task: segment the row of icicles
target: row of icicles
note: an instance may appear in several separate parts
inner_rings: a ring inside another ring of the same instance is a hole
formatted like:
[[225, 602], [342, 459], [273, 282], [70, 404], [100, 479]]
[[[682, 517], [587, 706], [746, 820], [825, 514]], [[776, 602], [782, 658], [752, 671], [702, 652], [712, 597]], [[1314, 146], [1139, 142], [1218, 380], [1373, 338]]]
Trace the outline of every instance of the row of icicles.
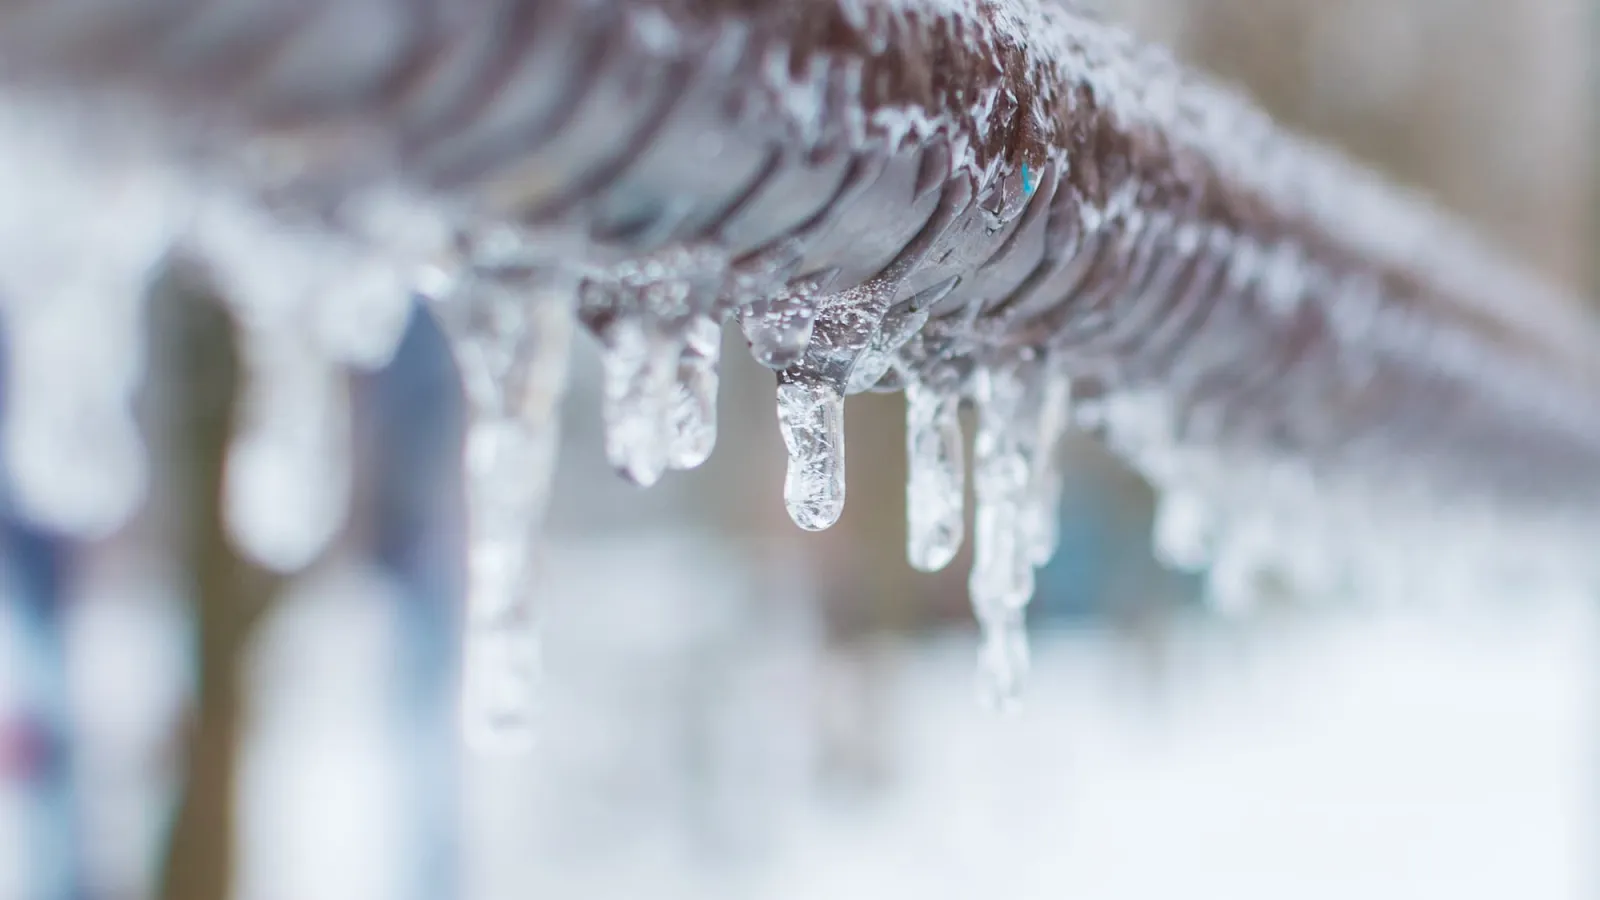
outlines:
[[[534, 733], [540, 648], [531, 567], [554, 465], [570, 343], [580, 321], [603, 346], [606, 455], [616, 469], [641, 486], [706, 461], [715, 443], [720, 338], [725, 321], [736, 319], [756, 360], [777, 373], [776, 407], [789, 462], [783, 493], [790, 516], [809, 531], [835, 523], [845, 500], [843, 402], [849, 392], [902, 389], [906, 395], [908, 557], [915, 568], [933, 572], [950, 564], [965, 536], [966, 446], [957, 414], [964, 403], [975, 408], [972, 602], [983, 631], [981, 681], [988, 700], [1000, 707], [1014, 704], [1028, 665], [1022, 618], [1039, 568], [1054, 552], [1062, 472], [1057, 450], [1072, 413], [1069, 381], [1052, 356], [1019, 349], [972, 357], [976, 324], [960, 315], [930, 319], [930, 310], [958, 285], [954, 278], [900, 295], [922, 260], [943, 250], [941, 228], [930, 227], [883, 273], [858, 286], [835, 291], [826, 272], [799, 279], [800, 247], [782, 244], [735, 265], [716, 247], [680, 247], [613, 266], [576, 271], [529, 263], [526, 239], [510, 232], [481, 234], [461, 265], [452, 230], [433, 207], [383, 192], [345, 204], [336, 225], [288, 221], [225, 189], [199, 194], [195, 182], [149, 158], [90, 159], [97, 142], [51, 134], [48, 112], [0, 102], [0, 255], [0, 308], [7, 336], [5, 451], [15, 502], [26, 515], [62, 531], [91, 537], [112, 531], [137, 508], [147, 476], [131, 402], [144, 372], [141, 304], [150, 274], [175, 245], [207, 261], [238, 327], [248, 379], [225, 485], [226, 524], [235, 543], [258, 563], [286, 572], [305, 566], [337, 535], [346, 517], [351, 478], [349, 400], [341, 366], [382, 366], [399, 341], [416, 292], [422, 295], [450, 338], [471, 415], [464, 460], [470, 531], [464, 715], [469, 735], [480, 745], [520, 745]], [[1155, 436], [1117, 449], [1153, 478], [1163, 495], [1155, 524], [1159, 554], [1185, 569], [1214, 565], [1214, 582], [1243, 585], [1263, 556], [1283, 555], [1273, 529], [1229, 527], [1225, 546], [1216, 542], [1215, 494], [1196, 494], [1206, 475], [1170, 469], [1169, 411], [1123, 403], [1118, 415], [1151, 422], [1119, 431]], [[1017, 215], [1034, 185], [1007, 177], [992, 227]], [[935, 221], [948, 225], [964, 202], [943, 197]], [[563, 256], [545, 247], [532, 254], [543, 262]]]
[[938, 571], [950, 563], [963, 541], [967, 459], [958, 414], [964, 399], [976, 406], [978, 423], [972, 465], [976, 502], [971, 598], [984, 634], [980, 683], [987, 701], [1002, 709], [1016, 703], [1029, 662], [1022, 617], [1033, 593], [1034, 571], [1054, 553], [1061, 474], [1056, 452], [1068, 423], [1070, 383], [1048, 356], [1022, 349], [977, 368], [968, 360], [939, 357], [953, 326], [928, 322], [930, 306], [953, 288], [954, 280], [895, 304], [896, 283], [869, 283], [859, 288], [824, 294], [816, 281], [743, 273], [746, 290], [761, 282], [769, 292], [750, 300], [708, 301], [707, 287], [728, 283], [717, 255], [678, 251], [582, 278], [550, 270], [504, 282], [481, 269], [431, 299], [456, 351], [472, 412], [466, 450], [472, 549], [465, 721], [479, 744], [521, 743], [532, 733], [540, 648], [529, 586], [529, 551], [536, 542], [556, 449], [555, 425], [565, 377], [573, 307], [602, 343], [605, 455], [617, 471], [641, 487], [655, 483], [666, 471], [695, 468], [710, 456], [714, 444], [723, 317], [737, 318], [756, 360], [778, 371], [777, 418], [789, 458], [783, 498], [791, 518], [804, 530], [822, 530], [837, 522], [845, 502], [844, 396], [888, 383], [906, 392], [908, 558], [919, 570]]

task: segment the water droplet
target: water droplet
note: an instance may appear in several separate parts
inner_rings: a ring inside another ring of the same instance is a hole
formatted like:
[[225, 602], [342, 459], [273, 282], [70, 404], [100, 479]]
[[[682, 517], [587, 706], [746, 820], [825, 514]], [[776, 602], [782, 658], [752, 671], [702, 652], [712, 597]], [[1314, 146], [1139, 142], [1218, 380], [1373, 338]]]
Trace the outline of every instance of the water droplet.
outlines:
[[777, 408], [780, 427], [788, 453], [788, 464], [784, 493], [787, 510], [795, 523], [805, 530], [822, 531], [834, 524], [842, 512], [845, 500], [845, 468], [843, 422], [843, 394], [835, 386], [822, 382], [781, 382], [777, 390]]
[[958, 416], [960, 397], [953, 391], [942, 391], [916, 382], [906, 388], [908, 469], [907, 503], [908, 557], [912, 566], [924, 572], [939, 571], [949, 564], [956, 554], [963, 539], [964, 523], [965, 468], [962, 433]]

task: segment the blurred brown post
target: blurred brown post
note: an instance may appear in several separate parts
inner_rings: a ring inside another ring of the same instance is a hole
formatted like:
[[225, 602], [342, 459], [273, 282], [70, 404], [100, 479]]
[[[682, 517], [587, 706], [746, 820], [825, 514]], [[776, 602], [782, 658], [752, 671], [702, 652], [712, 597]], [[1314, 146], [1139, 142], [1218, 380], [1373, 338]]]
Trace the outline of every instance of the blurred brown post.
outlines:
[[226, 452], [236, 413], [241, 374], [233, 327], [227, 315], [193, 273], [175, 270], [152, 291], [153, 350], [148, 395], [151, 449], [164, 466], [155, 489], [157, 513], [169, 534], [175, 571], [188, 581], [182, 586], [190, 604], [195, 637], [196, 677], [193, 705], [181, 743], [181, 788], [160, 877], [159, 896], [166, 900], [224, 900], [233, 887], [237, 815], [236, 786], [243, 717], [241, 674], [250, 635], [278, 590], [280, 579], [242, 559], [226, 538], [220, 503]]

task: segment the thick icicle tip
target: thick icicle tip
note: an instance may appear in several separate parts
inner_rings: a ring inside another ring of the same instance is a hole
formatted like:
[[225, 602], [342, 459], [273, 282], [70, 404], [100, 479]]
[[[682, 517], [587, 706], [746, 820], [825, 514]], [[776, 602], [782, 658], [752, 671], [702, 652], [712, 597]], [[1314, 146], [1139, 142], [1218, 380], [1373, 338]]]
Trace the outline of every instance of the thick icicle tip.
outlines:
[[777, 408], [780, 427], [788, 453], [788, 464], [784, 493], [787, 510], [797, 526], [810, 531], [825, 530], [839, 520], [845, 501], [845, 473], [843, 415], [843, 393], [836, 387], [823, 382], [780, 383], [777, 392]]

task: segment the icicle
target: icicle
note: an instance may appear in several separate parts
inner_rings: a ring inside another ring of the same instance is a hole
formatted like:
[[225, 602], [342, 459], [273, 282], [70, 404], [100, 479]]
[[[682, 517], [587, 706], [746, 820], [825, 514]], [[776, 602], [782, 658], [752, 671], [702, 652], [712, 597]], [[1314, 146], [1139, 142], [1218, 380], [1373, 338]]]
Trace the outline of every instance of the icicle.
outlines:
[[698, 467], [708, 459], [715, 446], [717, 434], [717, 399], [719, 383], [718, 370], [721, 346], [721, 328], [715, 317], [708, 315], [696, 317], [688, 327], [685, 346], [678, 364], [672, 437], [668, 461], [672, 468], [682, 470]]
[[100, 536], [124, 522], [144, 494], [146, 466], [129, 404], [143, 371], [143, 303], [150, 272], [171, 245], [184, 200], [166, 171], [143, 154], [138, 130], [125, 131], [114, 112], [82, 117], [19, 92], [0, 100], [0, 128], [7, 138], [0, 152], [0, 192], [7, 200], [0, 212], [0, 303], [8, 355], [4, 433], [13, 497], [24, 515], [49, 527], [84, 536]]
[[580, 287], [580, 316], [602, 342], [607, 460], [623, 475], [640, 486], [654, 485], [669, 468], [690, 469], [704, 462], [714, 448], [721, 318], [726, 305], [721, 293], [731, 280], [725, 253], [703, 246], [674, 246], [653, 255], [629, 260], [590, 274]]
[[295, 231], [237, 197], [213, 194], [200, 206], [190, 241], [213, 267], [219, 296], [237, 321], [246, 378], [243, 415], [230, 454], [226, 481], [224, 518], [239, 548], [261, 565], [287, 572], [310, 563], [344, 525], [350, 486], [350, 428], [346, 387], [326, 344], [318, 339], [315, 303], [324, 298], [324, 290], [341, 279], [342, 266], [352, 261], [348, 245], [313, 231]]
[[559, 404], [565, 388], [569, 344], [573, 328], [571, 284], [553, 274], [521, 291], [489, 278], [471, 278], [438, 304], [460, 368], [470, 411], [465, 458], [470, 541], [468, 607], [462, 715], [469, 742], [482, 749], [519, 749], [532, 740], [541, 667], [538, 622], [532, 598], [532, 558], [542, 525], [558, 444]]
[[974, 527], [974, 563], [969, 579], [969, 592], [985, 641], [980, 673], [985, 698], [1003, 709], [1017, 702], [1028, 665], [1025, 639], [1020, 634], [1023, 612], [1034, 591], [1034, 575], [1023, 517], [1031, 471], [1028, 456], [1019, 442], [1024, 385], [1016, 370], [1009, 367], [979, 370], [974, 388], [980, 418], [974, 448], [974, 481], [977, 506]]
[[678, 386], [681, 342], [657, 330], [642, 315], [619, 318], [603, 333], [604, 407], [607, 459], [615, 469], [641, 487], [654, 485], [664, 473], [677, 443], [674, 418], [675, 396]]
[[261, 564], [279, 571], [294, 571], [310, 563], [341, 529], [345, 521], [350, 489], [350, 423], [346, 385], [340, 372], [291, 330], [271, 331], [241, 328], [242, 354], [247, 367], [242, 426], [230, 450], [225, 483], [225, 519], [233, 538], [244, 552]]
[[965, 469], [962, 434], [958, 414], [960, 398], [956, 392], [913, 382], [906, 387], [908, 467], [907, 504], [908, 559], [913, 567], [926, 572], [939, 571], [949, 564], [959, 549], [963, 536]]
[[777, 405], [780, 428], [789, 454], [784, 494], [787, 511], [798, 526], [811, 531], [823, 530], [834, 524], [842, 512], [845, 500], [845, 475], [843, 417], [843, 395], [836, 386], [820, 381], [780, 383], [777, 392]]
[[130, 399], [143, 367], [142, 305], [133, 285], [125, 285], [125, 296], [37, 296], [26, 309], [15, 309], [7, 319], [8, 354], [5, 441], [15, 497], [23, 514], [45, 525], [83, 536], [101, 536], [124, 521], [143, 497], [147, 474], [143, 447], [131, 413]]

